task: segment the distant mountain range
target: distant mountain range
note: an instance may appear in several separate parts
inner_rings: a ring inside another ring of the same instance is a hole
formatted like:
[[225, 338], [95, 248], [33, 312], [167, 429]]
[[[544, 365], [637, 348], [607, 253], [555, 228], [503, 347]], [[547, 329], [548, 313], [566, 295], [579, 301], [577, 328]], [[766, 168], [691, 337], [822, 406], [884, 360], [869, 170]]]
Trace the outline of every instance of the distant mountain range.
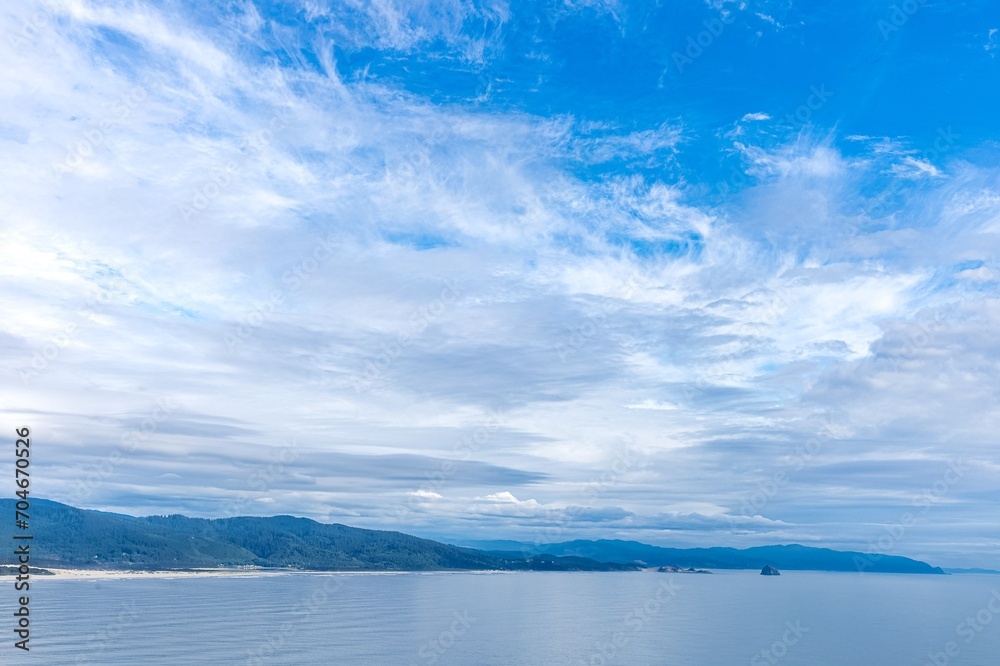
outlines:
[[[658, 547], [631, 541], [574, 541], [542, 545], [513, 541], [476, 541], [450, 545], [397, 532], [369, 530], [287, 516], [209, 519], [191, 518], [180, 515], [140, 517], [77, 508], [48, 500], [31, 499], [32, 566], [146, 570], [249, 566], [309, 570], [378, 571], [450, 570], [624, 571], [663, 566], [714, 569], [759, 569], [768, 564], [783, 570], [811, 570], [943, 574], [944, 570], [906, 557], [868, 555], [795, 545], [758, 547], [741, 550], [730, 548], [679, 549]], [[0, 513], [13, 516], [15, 499], [0, 499]], [[10, 552], [0, 555], [0, 565], [14, 563]]]
[[561, 543], [543, 544], [514, 541], [462, 541], [457, 543], [498, 556], [534, 556], [541, 554], [584, 557], [608, 562], [637, 563], [648, 567], [675, 566], [689, 568], [724, 569], [760, 569], [767, 564], [782, 570], [858, 571], [884, 573], [946, 574], [944, 570], [921, 561], [899, 556], [883, 555], [809, 547], [795, 544], [756, 547], [741, 549], [722, 547], [681, 549], [659, 547], [632, 541], [612, 540], [576, 540]]
[[[520, 555], [506, 558], [395, 532], [367, 530], [288, 516], [266, 517], [239, 517], [209, 520], [178, 515], [142, 517], [80, 509], [48, 500], [32, 499], [30, 513], [32, 566], [144, 570], [250, 566], [318, 570], [393, 571], [412, 570], [528, 570], [627, 571], [640, 569], [637, 565], [624, 563], [602, 563], [578, 556]], [[0, 513], [13, 516], [15, 499], [0, 499]], [[14, 564], [13, 558], [8, 551], [0, 557], [0, 564]]]

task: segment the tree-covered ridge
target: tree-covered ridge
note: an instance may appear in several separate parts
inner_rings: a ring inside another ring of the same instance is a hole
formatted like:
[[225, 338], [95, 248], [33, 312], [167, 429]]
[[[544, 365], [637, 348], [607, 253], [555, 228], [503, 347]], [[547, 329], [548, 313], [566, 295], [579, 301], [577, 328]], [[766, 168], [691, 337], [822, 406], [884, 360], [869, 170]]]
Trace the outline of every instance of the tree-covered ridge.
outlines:
[[537, 544], [512, 541], [481, 541], [465, 543], [490, 553], [529, 556], [541, 553], [560, 557], [575, 556], [610, 562], [638, 562], [651, 567], [670, 566], [715, 569], [760, 569], [769, 563], [782, 570], [854, 571], [872, 573], [901, 573], [944, 574], [944, 570], [921, 561], [901, 556], [881, 553], [864, 553], [803, 546], [797, 544], [760, 546], [743, 549], [723, 547], [697, 548], [666, 548], [632, 541], [612, 540], [577, 540], [559, 543]]
[[[35, 499], [31, 501], [32, 564], [37, 566], [105, 568], [162, 569], [251, 566], [317, 570], [394, 571], [415, 570], [635, 570], [635, 564], [601, 563], [586, 558], [550, 556], [501, 557], [395, 532], [369, 530], [287, 516], [201, 519], [178, 515], [139, 517], [76, 508], [55, 502]], [[12, 514], [14, 500], [0, 499], [0, 509]], [[11, 557], [6, 554], [0, 563], [8, 563]]]

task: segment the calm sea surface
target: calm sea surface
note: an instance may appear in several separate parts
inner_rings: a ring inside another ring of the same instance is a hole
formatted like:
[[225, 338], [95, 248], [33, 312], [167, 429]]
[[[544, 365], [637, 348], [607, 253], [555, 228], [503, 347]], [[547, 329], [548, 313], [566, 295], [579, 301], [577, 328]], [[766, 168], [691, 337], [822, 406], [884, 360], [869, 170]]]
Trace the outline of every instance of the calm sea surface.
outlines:
[[[261, 664], [505, 666], [601, 664], [707, 666], [750, 664], [882, 666], [941, 664], [1000, 665], [1000, 576], [936, 576], [785, 572], [779, 577], [763, 577], [755, 572], [722, 572], [710, 575], [639, 573], [550, 573], [339, 575], [294, 574], [238, 578], [112, 579], [98, 581], [34, 579], [31, 592], [32, 648], [29, 656], [13, 648], [10, 615], [4, 623], [5, 645], [0, 646], [0, 663], [75, 664]], [[14, 591], [7, 583], [2, 605], [12, 607]]]

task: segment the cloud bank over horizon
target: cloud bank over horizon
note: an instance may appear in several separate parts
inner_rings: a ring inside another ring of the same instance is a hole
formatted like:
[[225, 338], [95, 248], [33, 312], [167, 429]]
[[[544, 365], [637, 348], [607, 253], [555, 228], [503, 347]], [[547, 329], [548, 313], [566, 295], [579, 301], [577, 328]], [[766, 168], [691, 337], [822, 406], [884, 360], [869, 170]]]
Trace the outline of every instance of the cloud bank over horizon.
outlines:
[[231, 2], [224, 8], [197, 4], [52, 0], [3, 8], [2, 212], [0, 230], [4, 423], [34, 428], [37, 495], [79, 506], [135, 514], [294, 515], [440, 538], [544, 540], [616, 538], [679, 546], [799, 543], [918, 557], [941, 566], [1000, 566], [1000, 340], [1000, 166], [995, 117], [1000, 88], [989, 4], [925, 5], [901, 22], [888, 7], [835, 8], [817, 3], [686, 2], [661, 8], [626, 2]]

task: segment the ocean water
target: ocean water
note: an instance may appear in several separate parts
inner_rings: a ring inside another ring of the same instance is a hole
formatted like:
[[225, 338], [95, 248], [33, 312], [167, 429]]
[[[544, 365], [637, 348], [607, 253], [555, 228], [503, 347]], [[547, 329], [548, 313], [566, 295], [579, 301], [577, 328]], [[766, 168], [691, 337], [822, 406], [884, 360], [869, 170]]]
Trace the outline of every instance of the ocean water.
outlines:
[[1000, 576], [929, 576], [785, 571], [779, 578], [741, 571], [701, 575], [642, 573], [507, 573], [287, 574], [260, 577], [78, 580], [36, 578], [31, 589], [32, 650], [28, 655], [13, 648], [10, 629], [6, 645], [0, 647], [0, 663], [135, 665], [167, 664], [412, 665], [509, 666], [626, 664], [631, 666], [822, 665], [916, 666], [953, 664], [998, 666], [1000, 655]]

